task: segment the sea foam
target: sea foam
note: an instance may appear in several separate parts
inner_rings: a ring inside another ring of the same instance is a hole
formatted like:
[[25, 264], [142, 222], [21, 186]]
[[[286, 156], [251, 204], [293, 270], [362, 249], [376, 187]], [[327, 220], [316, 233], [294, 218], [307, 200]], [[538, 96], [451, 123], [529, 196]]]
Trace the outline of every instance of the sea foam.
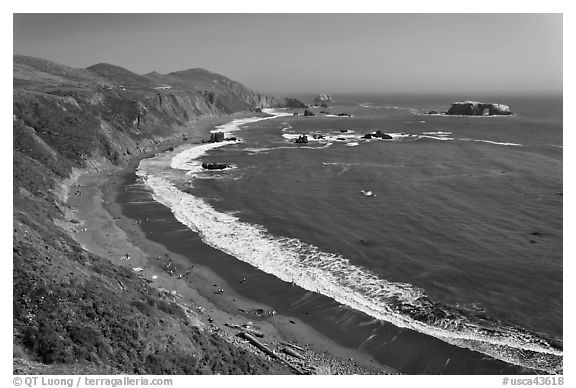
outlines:
[[[375, 318], [389, 322], [399, 327], [411, 329], [437, 338], [454, 345], [474, 350], [511, 363], [549, 372], [558, 372], [562, 370], [562, 349], [552, 341], [518, 327], [488, 318], [480, 318], [454, 307], [442, 305], [430, 299], [423, 290], [406, 283], [390, 282], [363, 268], [354, 265], [347, 259], [335, 253], [324, 252], [315, 246], [296, 239], [272, 235], [263, 226], [244, 222], [234, 214], [219, 212], [202, 199], [181, 191], [163, 175], [161, 165], [152, 158], [141, 161], [137, 174], [151, 191], [154, 199], [168, 207], [179, 221], [197, 233], [205, 243], [280, 279], [287, 282], [293, 282], [303, 288], [329, 297], [342, 304], [363, 312]], [[224, 142], [204, 144], [180, 152], [171, 159], [170, 165], [172, 169], [184, 170], [188, 173], [197, 171], [199, 162], [195, 160], [209, 150], [228, 144]], [[236, 120], [225, 127], [229, 131], [238, 130], [240, 126], [267, 118], [254, 118], [254, 121]]]
[[[505, 361], [528, 367], [550, 371], [557, 371], [562, 368], [562, 351], [543, 338], [519, 328], [496, 321], [484, 319], [471, 319], [462, 313], [431, 301], [424, 291], [406, 283], [389, 282], [365, 269], [351, 264], [348, 260], [337, 254], [324, 252], [313, 246], [297, 239], [271, 235], [263, 226], [244, 222], [234, 215], [217, 211], [203, 200], [181, 191], [168, 181], [153, 174], [146, 169], [146, 161], [142, 161], [138, 174], [152, 191], [154, 199], [171, 209], [177, 219], [199, 235], [205, 243], [280, 279], [287, 282], [293, 282], [304, 289], [322, 294], [375, 318], [390, 322], [398, 327], [409, 328], [435, 337], [451, 344], [475, 350]], [[443, 317], [438, 317], [435, 312], [439, 308], [446, 308]]]

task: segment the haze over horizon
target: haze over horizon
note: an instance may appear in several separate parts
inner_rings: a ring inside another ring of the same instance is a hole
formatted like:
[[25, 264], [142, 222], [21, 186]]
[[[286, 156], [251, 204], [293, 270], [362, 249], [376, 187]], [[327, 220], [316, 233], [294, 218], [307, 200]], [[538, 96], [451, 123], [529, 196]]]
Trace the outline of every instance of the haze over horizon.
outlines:
[[157, 71], [163, 74], [198, 67], [221, 74], [263, 93], [517, 93], [529, 92], [562, 93], [562, 14], [14, 14], [14, 54], [35, 56], [73, 67], [84, 68], [102, 62], [117, 65], [139, 74]]

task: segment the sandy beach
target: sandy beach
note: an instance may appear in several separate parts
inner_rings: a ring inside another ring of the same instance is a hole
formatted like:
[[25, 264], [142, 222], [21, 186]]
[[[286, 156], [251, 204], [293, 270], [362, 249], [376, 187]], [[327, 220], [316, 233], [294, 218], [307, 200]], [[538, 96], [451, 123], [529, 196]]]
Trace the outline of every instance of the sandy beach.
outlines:
[[[144, 216], [140, 219], [133, 219], [125, 216], [116, 200], [119, 190], [123, 190], [121, 182], [124, 177], [132, 173], [139, 161], [135, 160], [122, 168], [115, 167], [81, 172], [74, 181], [69, 182], [68, 203], [72, 211], [72, 221], [65, 225], [71, 236], [87, 250], [109, 260], [111, 264], [129, 268], [137, 276], [148, 282], [152, 286], [171, 295], [174, 300], [195, 313], [196, 325], [213, 333], [217, 333], [228, 341], [251, 351], [270, 358], [247, 341], [237, 336], [240, 327], [247, 327], [260, 335], [259, 341], [288, 361], [300, 365], [299, 370], [317, 374], [371, 374], [396, 373], [393, 369], [380, 364], [369, 356], [357, 350], [342, 346], [296, 318], [274, 313], [274, 307], [255, 302], [239, 295], [233, 287], [207, 267], [194, 263], [194, 251], [185, 256], [170, 251], [164, 246], [147, 238], [140, 225], [149, 220]], [[197, 143], [208, 134], [214, 123], [204, 124], [188, 135], [190, 141]], [[302, 360], [282, 352], [288, 347], [303, 355]], [[239, 274], [238, 283], [244, 281]], [[296, 346], [286, 346], [286, 341]], [[145, 156], [153, 156], [153, 152]]]

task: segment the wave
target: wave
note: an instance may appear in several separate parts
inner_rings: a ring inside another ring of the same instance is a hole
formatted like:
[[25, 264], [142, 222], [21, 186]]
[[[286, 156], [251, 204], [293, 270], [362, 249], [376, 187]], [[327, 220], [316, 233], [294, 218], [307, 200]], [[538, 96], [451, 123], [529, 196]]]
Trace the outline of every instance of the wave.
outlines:
[[437, 131], [432, 131], [428, 132], [424, 132], [421, 134], [426, 135], [451, 135], [452, 133], [453, 132]]
[[443, 141], [449, 141], [454, 140], [454, 138], [445, 136], [439, 136], [423, 135], [419, 135], [418, 138], [422, 138], [438, 140]]
[[[208, 151], [217, 148], [230, 144], [235, 144], [228, 142], [217, 142], [215, 143], [206, 143], [194, 146], [176, 154], [171, 160], [170, 167], [174, 169], [185, 170], [187, 171], [187, 175], [191, 175], [203, 171], [201, 164], [197, 159]], [[210, 132], [223, 132], [226, 134], [240, 130], [242, 126], [260, 121], [291, 115], [290, 113], [283, 112], [273, 109], [263, 109], [262, 111], [271, 116], [261, 117], [254, 117], [240, 118], [217, 126]]]
[[[402, 328], [408, 328], [434, 337], [453, 345], [473, 350], [510, 363], [550, 373], [560, 373], [563, 369], [563, 353], [561, 341], [486, 316], [473, 309], [450, 306], [435, 301], [428, 296], [424, 290], [407, 283], [391, 282], [381, 278], [365, 268], [354, 265], [347, 259], [337, 254], [322, 251], [315, 246], [296, 239], [270, 234], [264, 226], [243, 222], [235, 214], [219, 212], [202, 199], [181, 191], [165, 177], [166, 161], [162, 164], [153, 158], [141, 161], [136, 173], [151, 191], [154, 199], [171, 209], [177, 220], [199, 234], [205, 243], [280, 279], [286, 282], [293, 282], [304, 289], [327, 296], [342, 304]], [[228, 143], [209, 143], [183, 150], [170, 159], [170, 168], [184, 170], [188, 174], [196, 172], [199, 165], [196, 159], [211, 149], [222, 146]], [[322, 147], [299, 146], [282, 148], [306, 148], [317, 149]], [[444, 141], [449, 132], [438, 133]], [[239, 128], [239, 121], [235, 125], [226, 128]], [[327, 166], [340, 163], [322, 163]], [[427, 135], [418, 137], [435, 137]]]
[[369, 102], [365, 102], [361, 103], [357, 103], [357, 105], [363, 108], [378, 109], [386, 108], [387, 107], [377, 105], [373, 103]]
[[[354, 141], [360, 138], [352, 132], [342, 133], [337, 133], [339, 134], [306, 134], [309, 143], [324, 143], [331, 142]], [[302, 135], [299, 133], [285, 133], [281, 135], [285, 139], [292, 142], [300, 137]], [[318, 136], [315, 139], [314, 135]], [[318, 135], [322, 135], [319, 138]]]
[[[392, 140], [399, 140], [403, 139], [412, 138], [416, 136], [417, 135], [404, 133], [387, 132], [385, 133], [392, 137]], [[380, 139], [376, 138], [376, 139], [381, 140], [387, 140], [385, 139]]]
[[522, 146], [522, 144], [506, 142], [501, 142], [488, 140], [480, 139], [460, 139], [458, 140], [465, 141], [483, 142], [485, 143], [498, 145], [511, 146]]
[[[356, 132], [352, 130], [346, 130], [345, 132], [339, 131], [333, 131], [326, 133], [307, 133], [308, 142], [323, 143], [329, 142], [330, 143], [345, 143], [345, 145], [354, 146], [372, 141], [393, 141], [414, 138], [418, 135], [411, 134], [388, 132], [386, 133], [393, 138], [391, 139], [385, 139], [374, 137], [367, 139], [360, 135], [356, 134]], [[281, 136], [288, 141], [292, 142], [300, 137], [303, 133], [283, 133]]]
[[251, 148], [247, 148], [242, 151], [250, 152], [254, 154], [259, 153], [264, 153], [272, 151], [287, 149], [291, 150], [304, 149], [310, 149], [315, 150], [324, 149], [329, 147], [334, 143], [326, 142], [322, 145], [314, 146], [304, 146], [300, 144], [296, 146], [283, 146], [273, 147]]
[[475, 142], [479, 142], [496, 145], [507, 146], [511, 146], [522, 147], [522, 144], [507, 142], [501, 142], [483, 139], [479, 139], [461, 138], [456, 139], [448, 136], [451, 132], [425, 132], [417, 137], [419, 138], [423, 138], [444, 141], [449, 141], [456, 140], [468, 142], [470, 141]]
[[287, 112], [283, 112], [279, 110], [267, 108], [268, 109], [262, 109], [262, 112], [267, 114], [270, 116], [260, 117], [251, 117], [235, 119], [229, 122], [217, 126], [210, 132], [222, 132], [227, 133], [234, 132], [240, 130], [242, 126], [252, 123], [260, 121], [267, 120], [279, 117], [287, 116], [291, 116], [292, 114]]
[[180, 222], [199, 234], [204, 242], [286, 282], [293, 282], [304, 289], [322, 294], [373, 317], [390, 322], [399, 327], [408, 328], [437, 338], [454, 345], [474, 350], [511, 363], [548, 372], [558, 372], [562, 370], [562, 349], [558, 343], [518, 327], [496, 320], [471, 314], [465, 311], [433, 301], [423, 290], [406, 283], [389, 282], [362, 268], [351, 264], [348, 260], [336, 254], [321, 251], [316, 247], [293, 238], [273, 236], [262, 226], [242, 222], [237, 216], [217, 211], [201, 199], [180, 191], [168, 181], [149, 172], [143, 160], [137, 173], [152, 191], [154, 199], [168, 207]]
[[205, 243], [280, 279], [287, 282], [293, 282], [303, 288], [329, 297], [342, 304], [363, 312], [377, 319], [384, 320], [402, 328], [408, 328], [434, 337], [457, 346], [470, 349], [510, 363], [551, 373], [562, 372], [562, 347], [561, 342], [477, 313], [439, 303], [433, 300], [421, 289], [407, 283], [389, 282], [364, 268], [351, 264], [348, 259], [334, 253], [325, 252], [314, 246], [297, 239], [272, 235], [263, 226], [244, 222], [234, 215], [217, 211], [202, 199], [181, 191], [169, 181], [160, 176], [157, 165], [150, 158], [140, 162], [137, 174], [151, 191], [154, 199], [168, 207], [179, 221], [197, 233]]

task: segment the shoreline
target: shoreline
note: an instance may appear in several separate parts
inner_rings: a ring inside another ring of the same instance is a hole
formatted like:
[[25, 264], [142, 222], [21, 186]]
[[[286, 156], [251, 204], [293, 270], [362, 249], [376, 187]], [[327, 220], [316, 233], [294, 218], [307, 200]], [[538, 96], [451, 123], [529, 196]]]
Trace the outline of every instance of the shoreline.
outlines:
[[[211, 332], [216, 332], [237, 345], [259, 354], [263, 353], [236, 337], [238, 330], [225, 324], [241, 326], [253, 320], [255, 328], [265, 334], [262, 342], [278, 345], [282, 342], [291, 342], [304, 349], [307, 364], [314, 367], [314, 374], [368, 374], [397, 373], [394, 369], [380, 364], [369, 356], [356, 350], [342, 346], [296, 318], [282, 315], [263, 317], [256, 315], [252, 318], [238, 312], [239, 306], [246, 311], [273, 311], [273, 308], [251, 300], [238, 294], [233, 287], [207, 267], [190, 263], [190, 258], [170, 251], [163, 245], [148, 239], [139, 225], [139, 220], [132, 219], [122, 214], [122, 208], [116, 201], [124, 179], [133, 174], [138, 162], [143, 159], [169, 148], [169, 144], [132, 160], [126, 166], [92, 172], [84, 171], [69, 183], [69, 194], [67, 204], [72, 208], [78, 223], [69, 223], [67, 228], [70, 235], [86, 249], [108, 260], [113, 264], [134, 268], [143, 268], [134, 275], [149, 279], [155, 276], [151, 286], [172, 294], [175, 300], [188, 306], [198, 313], [198, 325]], [[208, 136], [210, 132], [218, 123], [208, 122], [195, 129], [192, 141], [197, 141]], [[173, 268], [184, 268], [186, 273], [170, 274], [166, 267], [167, 260]], [[214, 293], [215, 285], [226, 292]], [[129, 254], [129, 260], [121, 259]], [[73, 195], [77, 191], [81, 195]]]
[[[94, 212], [107, 219], [99, 223], [109, 228], [110, 233], [93, 234], [96, 252], [116, 263], [134, 268], [143, 268], [137, 274], [144, 279], [155, 279], [152, 285], [192, 304], [200, 313], [199, 324], [212, 332], [221, 333], [237, 345], [242, 343], [233, 336], [238, 332], [225, 325], [240, 326], [251, 321], [257, 322], [255, 327], [265, 333], [266, 339], [276, 343], [287, 340], [309, 348], [311, 354], [317, 355], [321, 353], [337, 354], [340, 364], [329, 374], [350, 373], [364, 373], [348, 362], [352, 360], [370, 373], [396, 373], [390, 365], [406, 373], [417, 373], [422, 370], [453, 373], [464, 370], [474, 373], [526, 373], [521, 367], [506, 365], [499, 361], [486, 360], [473, 352], [442, 343], [440, 351], [419, 355], [413, 360], [408, 354], [418, 350], [414, 347], [414, 341], [420, 342], [422, 335], [396, 328], [390, 329], [365, 320], [356, 314], [341, 311], [333, 314], [334, 309], [341, 310], [339, 304], [330, 302], [328, 307], [314, 295], [305, 292], [282, 290], [275, 284], [282, 281], [263, 281], [259, 275], [253, 276], [258, 269], [247, 270], [248, 265], [202, 242], [199, 236], [176, 220], [171, 210], [160, 203], [152, 200], [148, 189], [143, 189], [141, 184], [133, 184], [137, 181], [135, 170], [138, 161], [163, 151], [158, 151], [132, 161], [132, 166], [115, 169], [104, 174], [85, 174], [80, 181], [89, 188], [90, 194], [83, 219], [95, 221]], [[363, 349], [365, 343], [375, 336], [377, 325], [380, 340], [392, 337], [394, 345], [387, 348], [385, 357], [373, 353], [382, 341], [373, 341], [370, 349]], [[216, 124], [206, 124], [195, 134], [200, 140], [209, 134]], [[111, 247], [106, 237], [118, 236], [126, 245]], [[236, 284], [245, 272], [249, 284]], [[275, 305], [281, 313], [276, 316], [268, 316], [273, 310]], [[442, 359], [443, 367], [437, 364], [436, 356], [444, 357], [448, 359]], [[314, 311], [328, 314], [319, 320]], [[426, 339], [422, 344], [435, 343], [437, 339]], [[142, 205], [133, 205], [127, 201], [144, 201]], [[162, 223], [169, 224], [170, 231], [162, 230]], [[404, 354], [397, 359], [394, 353], [400, 350]], [[362, 332], [367, 341], [354, 342], [362, 336]], [[470, 361], [479, 362], [477, 366], [467, 365]], [[128, 254], [131, 259], [123, 261], [121, 257]], [[295, 306], [301, 302], [308, 305], [303, 308]], [[166, 275], [168, 267], [176, 272]], [[284, 301], [280, 295], [291, 296]], [[195, 144], [186, 143], [193, 150]], [[334, 358], [328, 364], [335, 365]], [[132, 193], [123, 193], [122, 188]], [[372, 332], [368, 338], [367, 330]]]
[[[129, 196], [133, 202], [145, 198], [150, 203], [150, 187], [159, 206], [146, 206], [144, 211], [137, 205], [125, 205], [127, 214], [138, 214], [141, 210], [147, 214], [152, 214], [154, 218], [168, 218], [173, 220], [168, 222], [188, 225], [192, 229], [198, 228], [206, 233], [204, 237], [210, 246], [221, 251], [220, 256], [228, 256], [204, 264], [232, 283], [236, 282], [241, 273], [250, 273], [246, 266], [238, 265], [237, 262], [247, 263], [267, 274], [276, 274], [266, 280], [257, 275], [260, 288], [255, 292], [254, 287], [243, 286], [238, 288], [239, 292], [255, 301], [271, 304], [287, 315], [299, 317], [313, 327], [324, 333], [330, 333], [330, 337], [339, 343], [362, 349], [368, 341], [372, 341], [371, 348], [367, 352], [384, 364], [391, 365], [406, 373], [419, 373], [423, 370], [434, 370], [438, 373], [456, 373], [464, 371], [483, 371], [479, 373], [530, 373], [531, 367], [511, 358], [502, 358], [497, 354], [445, 340], [443, 336], [438, 336], [422, 330], [404, 330], [404, 325], [387, 326], [381, 322], [388, 321], [361, 309], [357, 309], [336, 297], [324, 293], [305, 284], [296, 283], [297, 287], [292, 291], [278, 283], [289, 284], [290, 277], [283, 276], [283, 272], [270, 271], [268, 267], [258, 265], [264, 261], [267, 265], [276, 255], [265, 258], [256, 246], [252, 245], [252, 253], [246, 256], [232, 248], [230, 239], [227, 244], [221, 245], [213, 241], [210, 227], [206, 226], [202, 218], [209, 220], [218, 217], [201, 206], [196, 213], [205, 216], [190, 219], [179, 211], [180, 205], [187, 205], [186, 199], [166, 200], [173, 193], [169, 190], [166, 194], [162, 189], [171, 186], [160, 178], [160, 183], [146, 184], [147, 189]], [[193, 250], [192, 245], [178, 237], [173, 238], [157, 230], [152, 219], [149, 224], [142, 225], [148, 237], [175, 251]], [[172, 154], [159, 155], [157, 162], [164, 164], [171, 159], [172, 168], [195, 171], [195, 166], [189, 160], [199, 158], [203, 150], [192, 148], [184, 150], [176, 149], [179, 161], [175, 163], [176, 158], [170, 159]], [[414, 341], [421, 342], [425, 348], [430, 344], [438, 350], [428, 351], [426, 355], [416, 355], [399, 360], [389, 350], [394, 347], [404, 347], [403, 351], [407, 353], [421, 352], [414, 345]], [[136, 175], [146, 181], [149, 174], [145, 166], [141, 163], [143, 175], [139, 171]], [[443, 358], [444, 366], [425, 367], [421, 365], [436, 364], [435, 358]], [[218, 231], [228, 236], [235, 236], [235, 230], [224, 229]], [[325, 318], [339, 321], [343, 319], [342, 324], [334, 325]], [[223, 226], [232, 222], [227, 218], [222, 219]], [[327, 317], [319, 318], [317, 313], [322, 311]], [[351, 307], [356, 313], [341, 311]], [[361, 326], [371, 326], [368, 334]], [[307, 306], [297, 306], [306, 299]], [[260, 257], [259, 261], [250, 259], [255, 256]], [[169, 210], [160, 211], [157, 207], [162, 207]], [[389, 347], [388, 339], [395, 343]], [[296, 289], [296, 288], [303, 288], [304, 294]], [[489, 357], [478, 357], [478, 353], [482, 354]], [[356, 325], [350, 324], [355, 319]]]

